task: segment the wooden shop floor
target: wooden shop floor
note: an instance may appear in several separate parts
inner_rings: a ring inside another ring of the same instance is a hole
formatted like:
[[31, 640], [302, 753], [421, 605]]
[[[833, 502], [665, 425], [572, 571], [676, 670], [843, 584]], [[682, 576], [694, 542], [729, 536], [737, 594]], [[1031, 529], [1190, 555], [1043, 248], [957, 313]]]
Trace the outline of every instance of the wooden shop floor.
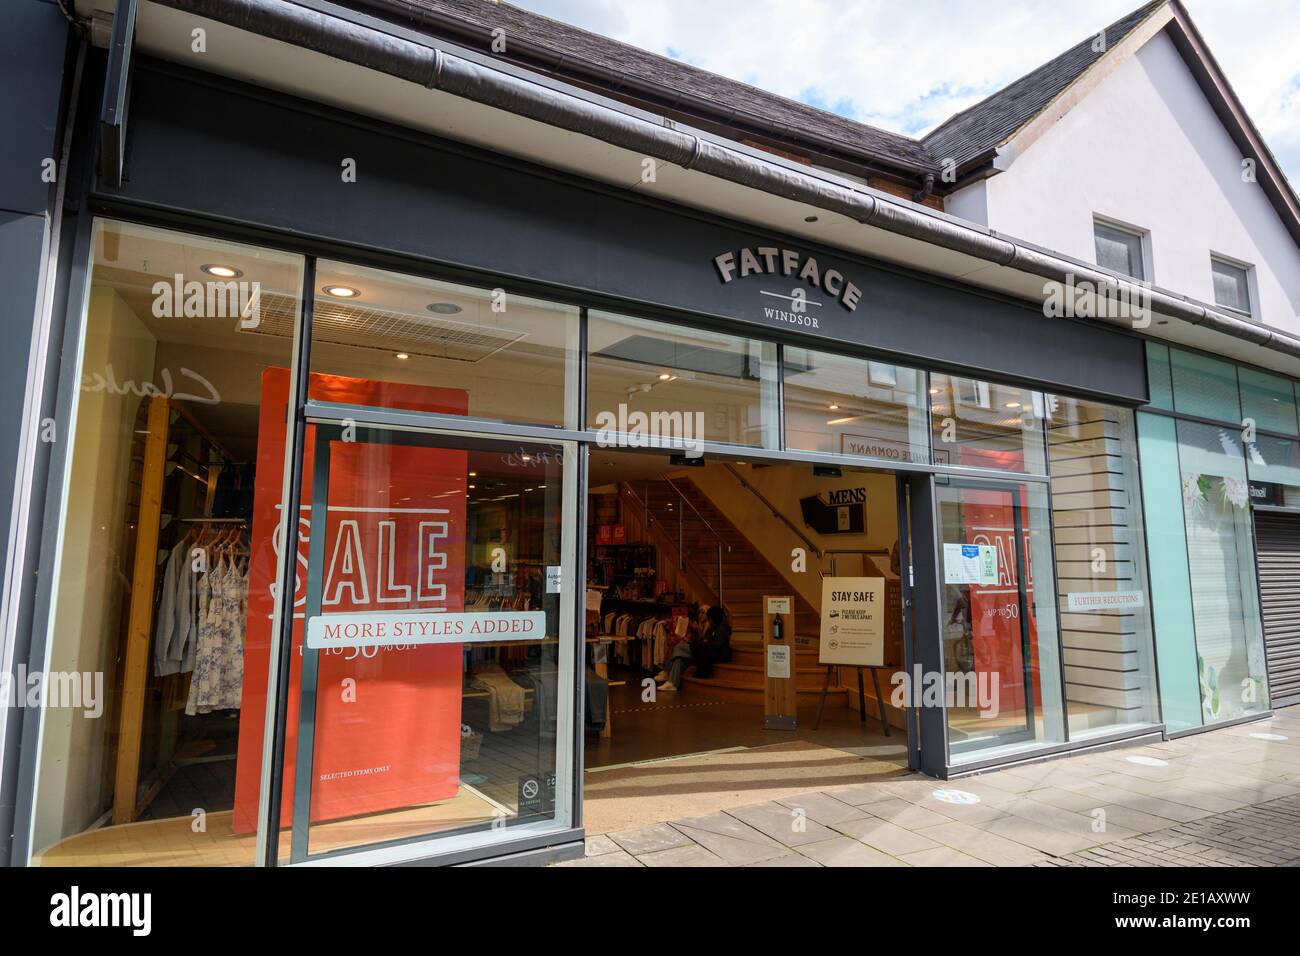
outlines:
[[[255, 856], [255, 834], [234, 834], [232, 826], [233, 811], [208, 813], [206, 832], [194, 833], [190, 816], [98, 828], [61, 840], [33, 858], [34, 866], [252, 866]], [[463, 786], [457, 796], [445, 801], [414, 808], [314, 825], [310, 834], [313, 853], [435, 833], [490, 819], [498, 805]], [[288, 831], [281, 840], [282, 860], [288, 862]]]
[[655, 703], [641, 701], [639, 678], [622, 672], [610, 676], [626, 682], [610, 687], [609, 705], [612, 713], [612, 735], [608, 737], [586, 736], [585, 766], [590, 769], [727, 749], [770, 746], [797, 740], [906, 765], [906, 736], [903, 730], [893, 726], [891, 736], [884, 736], [877, 718], [874, 697], [867, 700], [867, 723], [861, 723], [856, 707], [826, 706], [820, 728], [812, 730], [816, 704], [799, 703], [797, 731], [765, 730], [762, 703], [741, 703], [713, 698], [697, 686], [682, 691], [658, 694]]

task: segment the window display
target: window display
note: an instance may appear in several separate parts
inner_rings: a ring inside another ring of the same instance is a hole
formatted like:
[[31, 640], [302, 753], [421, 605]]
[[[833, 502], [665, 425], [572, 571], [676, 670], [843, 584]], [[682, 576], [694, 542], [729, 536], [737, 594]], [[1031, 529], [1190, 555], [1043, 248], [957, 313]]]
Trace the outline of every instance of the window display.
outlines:
[[81, 365], [48, 660], [50, 674], [87, 673], [101, 678], [105, 696], [98, 713], [59, 707], [44, 708], [33, 852], [37, 864], [253, 864], [254, 840], [233, 825], [236, 772], [257, 779], [261, 762], [237, 746], [246, 718], [245, 646], [249, 628], [250, 585], [262, 552], [251, 535], [255, 486], [280, 487], [283, 458], [261, 453], [262, 376], [291, 362], [291, 338], [264, 334], [265, 303], [273, 300], [290, 318], [298, 315], [303, 271], [301, 257], [140, 226], [102, 221], [96, 228], [80, 357]]

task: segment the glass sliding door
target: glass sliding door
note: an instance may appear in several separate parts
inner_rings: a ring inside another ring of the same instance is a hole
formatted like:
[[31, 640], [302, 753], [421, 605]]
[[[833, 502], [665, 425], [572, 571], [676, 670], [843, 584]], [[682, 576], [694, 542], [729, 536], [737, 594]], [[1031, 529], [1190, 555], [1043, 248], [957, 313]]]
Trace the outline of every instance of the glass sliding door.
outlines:
[[959, 481], [937, 487], [941, 540], [944, 687], [950, 761], [954, 765], [985, 759], [1007, 751], [1063, 741], [1064, 736], [1061, 673], [1047, 489], [1044, 484]]
[[555, 831], [572, 825], [572, 742], [574, 738], [576, 454], [573, 444], [504, 440], [392, 429], [383, 426], [317, 422], [309, 427], [299, 524], [298, 573], [285, 747], [280, 859], [297, 864], [367, 848], [367, 862], [381, 862], [505, 842], [526, 833]]

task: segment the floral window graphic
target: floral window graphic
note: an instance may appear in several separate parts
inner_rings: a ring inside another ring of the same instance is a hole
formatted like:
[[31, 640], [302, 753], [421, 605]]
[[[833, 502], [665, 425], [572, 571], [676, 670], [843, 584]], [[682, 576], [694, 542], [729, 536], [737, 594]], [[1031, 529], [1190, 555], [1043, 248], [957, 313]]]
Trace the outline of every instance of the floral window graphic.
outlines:
[[1233, 719], [1264, 708], [1267, 698], [1264, 655], [1257, 624], [1243, 592], [1252, 565], [1248, 484], [1244, 478], [1182, 472], [1182, 483], [1202, 707], [1206, 721]]

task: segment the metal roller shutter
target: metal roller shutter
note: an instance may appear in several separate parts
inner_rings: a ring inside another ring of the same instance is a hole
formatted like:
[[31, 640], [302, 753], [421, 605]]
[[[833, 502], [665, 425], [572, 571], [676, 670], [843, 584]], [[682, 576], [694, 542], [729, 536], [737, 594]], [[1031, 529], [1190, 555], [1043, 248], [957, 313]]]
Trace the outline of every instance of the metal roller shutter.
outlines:
[[1255, 518], [1260, 594], [1271, 705], [1277, 707], [1300, 703], [1300, 515], [1255, 511]]

